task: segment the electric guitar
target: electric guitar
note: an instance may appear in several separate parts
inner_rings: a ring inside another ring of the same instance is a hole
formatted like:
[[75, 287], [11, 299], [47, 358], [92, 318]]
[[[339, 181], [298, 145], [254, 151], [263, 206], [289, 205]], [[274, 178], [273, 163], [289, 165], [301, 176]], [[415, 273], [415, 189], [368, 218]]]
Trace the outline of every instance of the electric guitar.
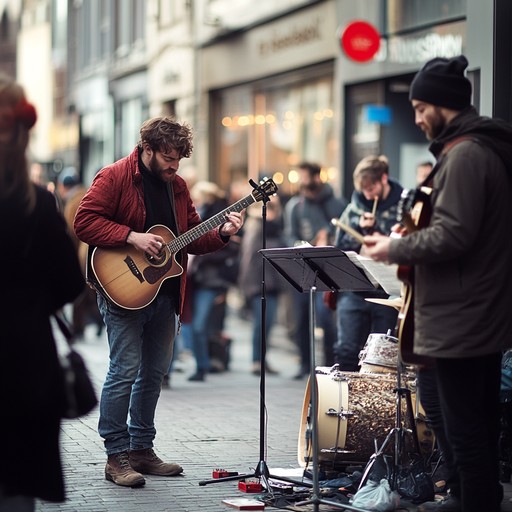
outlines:
[[[403, 284], [403, 302], [397, 318], [397, 334], [401, 359], [405, 364], [427, 364], [432, 360], [428, 357], [413, 353], [414, 345], [414, 267], [405, 265], [398, 265], [397, 276]], [[432, 212], [431, 209], [430, 196], [432, 189], [428, 187], [420, 187], [422, 188], [404, 191], [399, 206], [399, 212], [398, 217], [406, 229], [408, 234], [428, 226]]]
[[100, 293], [104, 294], [115, 304], [126, 309], [136, 310], [145, 307], [154, 300], [163, 282], [167, 279], [179, 276], [183, 273], [183, 269], [176, 259], [176, 254], [183, 248], [211, 230], [225, 222], [227, 213], [240, 212], [255, 202], [264, 200], [277, 192], [277, 187], [272, 179], [265, 179], [252, 193], [181, 235], [176, 237], [169, 228], [163, 225], [152, 226], [147, 232], [159, 235], [164, 239], [164, 244], [159, 255], [154, 257], [129, 245], [113, 248], [103, 248], [97, 247], [92, 251], [91, 260], [91, 267], [98, 284]]

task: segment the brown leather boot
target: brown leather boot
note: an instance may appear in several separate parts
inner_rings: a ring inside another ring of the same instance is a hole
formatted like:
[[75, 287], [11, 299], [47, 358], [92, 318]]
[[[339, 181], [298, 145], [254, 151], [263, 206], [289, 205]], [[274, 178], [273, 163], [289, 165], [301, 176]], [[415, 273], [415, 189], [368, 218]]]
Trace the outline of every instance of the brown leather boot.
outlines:
[[129, 460], [132, 468], [141, 473], [162, 476], [176, 476], [183, 472], [183, 468], [179, 465], [175, 463], [165, 463], [157, 456], [152, 448], [146, 448], [148, 449], [136, 450], [131, 450], [129, 453]]
[[145, 482], [143, 475], [134, 470], [130, 464], [128, 452], [127, 451], [109, 455], [105, 469], [105, 478], [110, 481], [111, 481], [120, 486], [137, 487], [143, 486]]

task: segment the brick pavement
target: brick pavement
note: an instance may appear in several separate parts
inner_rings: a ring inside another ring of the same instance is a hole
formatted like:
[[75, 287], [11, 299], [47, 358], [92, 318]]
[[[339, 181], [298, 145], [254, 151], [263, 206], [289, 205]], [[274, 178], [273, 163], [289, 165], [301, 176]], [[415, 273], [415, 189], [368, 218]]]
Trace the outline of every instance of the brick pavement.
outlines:
[[[214, 512], [232, 510], [220, 502], [226, 498], [251, 496], [237, 490], [237, 481], [221, 482], [199, 486], [200, 481], [209, 480], [213, 469], [218, 468], [252, 474], [260, 459], [260, 379], [250, 373], [251, 365], [249, 323], [231, 312], [228, 316], [226, 331], [233, 340], [231, 353], [232, 361], [228, 372], [209, 375], [205, 383], [188, 382], [187, 377], [194, 371], [194, 362], [190, 356], [179, 363], [184, 372], [172, 374], [171, 389], [163, 389], [156, 413], [157, 436], [155, 446], [156, 452], [166, 460], [179, 462], [184, 468], [183, 476], [170, 478], [147, 476], [145, 487], [136, 489], [118, 487], [104, 479], [105, 456], [102, 442], [96, 431], [98, 415], [97, 409], [83, 419], [64, 421], [61, 440], [68, 499], [62, 504], [38, 502], [36, 512], [93, 512], [193, 512], [204, 510]], [[281, 467], [290, 470], [298, 469], [297, 446], [306, 382], [292, 379], [299, 366], [294, 346], [289, 340], [283, 327], [277, 326], [269, 338], [268, 363], [280, 371], [278, 376], [267, 375], [265, 388], [266, 410], [264, 416], [265, 426], [264, 459], [272, 474], [278, 474]], [[85, 357], [97, 388], [100, 390], [107, 367], [108, 354], [105, 334], [97, 338], [92, 327], [87, 332], [85, 340], [77, 344], [77, 348]], [[503, 511], [512, 511], [512, 486], [507, 484]], [[328, 510], [323, 504], [319, 510]], [[279, 510], [268, 506], [267, 510]]]

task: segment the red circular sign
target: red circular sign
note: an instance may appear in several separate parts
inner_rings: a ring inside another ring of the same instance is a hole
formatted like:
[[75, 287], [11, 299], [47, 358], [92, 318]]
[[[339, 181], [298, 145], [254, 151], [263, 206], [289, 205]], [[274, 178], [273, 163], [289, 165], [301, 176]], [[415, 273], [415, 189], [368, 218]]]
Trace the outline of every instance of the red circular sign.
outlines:
[[344, 30], [341, 37], [341, 44], [343, 49], [349, 58], [359, 62], [365, 62], [371, 60], [379, 50], [380, 44], [380, 35], [373, 25], [367, 22], [358, 20], [348, 24]]

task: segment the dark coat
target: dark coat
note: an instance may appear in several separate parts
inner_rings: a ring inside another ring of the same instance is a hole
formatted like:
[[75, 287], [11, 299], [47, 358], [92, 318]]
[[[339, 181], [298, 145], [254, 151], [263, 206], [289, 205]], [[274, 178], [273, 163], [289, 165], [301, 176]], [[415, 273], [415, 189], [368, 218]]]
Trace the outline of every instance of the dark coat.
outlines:
[[439, 170], [434, 177], [432, 199], [433, 212], [428, 227], [391, 242], [389, 257], [391, 262], [415, 265], [415, 306], [414, 311], [415, 327], [414, 352], [434, 357], [453, 358], [476, 357], [499, 352], [512, 346], [512, 318], [510, 306], [512, 302], [512, 282], [510, 268], [512, 261], [512, 239], [510, 235], [510, 220], [512, 216], [512, 129], [509, 125], [478, 116], [473, 109], [468, 109], [452, 120], [438, 139], [431, 144], [431, 151], [438, 157], [446, 143], [462, 135], [470, 134], [474, 140], [465, 140], [454, 145], [441, 160]]
[[298, 195], [291, 198], [286, 205], [285, 210], [285, 238], [288, 245], [292, 246], [298, 241], [303, 241], [314, 244], [314, 240], [320, 230], [326, 229], [333, 239], [335, 230], [331, 222], [331, 218], [339, 218], [347, 204], [346, 199], [336, 197], [332, 188], [328, 183], [325, 183], [318, 195], [314, 198], [306, 197], [302, 195]]
[[[376, 223], [373, 231], [386, 235], [390, 233], [393, 226], [397, 223], [398, 207], [400, 201], [403, 188], [399, 183], [391, 178], [388, 178], [390, 187], [390, 191], [386, 199], [380, 200], [378, 204], [375, 216]], [[359, 224], [361, 216], [366, 212], [371, 212], [373, 207], [373, 199], [367, 200], [362, 192], [354, 191], [350, 202], [343, 212], [340, 218], [341, 222], [349, 226], [359, 233], [364, 234]], [[335, 246], [345, 251], [351, 251], [360, 252], [361, 245], [353, 236], [338, 228], [336, 235]]]
[[[249, 216], [244, 225], [244, 233], [241, 244], [240, 267], [239, 278], [238, 282], [240, 287], [241, 292], [247, 301], [250, 301], [253, 297], [261, 294], [262, 288], [262, 283], [264, 259], [259, 250], [262, 249], [263, 242], [262, 237], [262, 221], [261, 217]], [[274, 220], [266, 220], [266, 234], [265, 247], [269, 249], [273, 248], [286, 247], [283, 234], [283, 223], [281, 218]], [[265, 265], [265, 292], [271, 294], [279, 294], [284, 288], [285, 280], [277, 271], [274, 267], [267, 262]]]
[[[220, 250], [194, 257], [190, 264], [187, 278], [191, 280], [193, 284], [193, 289], [205, 288], [216, 289], [220, 291], [225, 291], [237, 281], [240, 243], [239, 242], [239, 236], [232, 236], [226, 245]], [[206, 203], [197, 208], [202, 220], [206, 221], [218, 214], [229, 206], [227, 200], [223, 199], [218, 199], [211, 203]]]
[[63, 383], [49, 318], [50, 314], [75, 299], [84, 288], [84, 280], [73, 243], [67, 232], [64, 219], [57, 211], [54, 195], [38, 187], [36, 209], [29, 217], [22, 218], [11, 208], [6, 213], [4, 204], [0, 206], [3, 221], [0, 225], [0, 237], [3, 249], [0, 253], [0, 266], [3, 270], [0, 300], [0, 401], [3, 413], [0, 423], [0, 438], [4, 440], [1, 450], [0, 483], [7, 493], [26, 495], [53, 501], [62, 501], [64, 497], [64, 485], [59, 450], [59, 437], [61, 414], [63, 407]]

